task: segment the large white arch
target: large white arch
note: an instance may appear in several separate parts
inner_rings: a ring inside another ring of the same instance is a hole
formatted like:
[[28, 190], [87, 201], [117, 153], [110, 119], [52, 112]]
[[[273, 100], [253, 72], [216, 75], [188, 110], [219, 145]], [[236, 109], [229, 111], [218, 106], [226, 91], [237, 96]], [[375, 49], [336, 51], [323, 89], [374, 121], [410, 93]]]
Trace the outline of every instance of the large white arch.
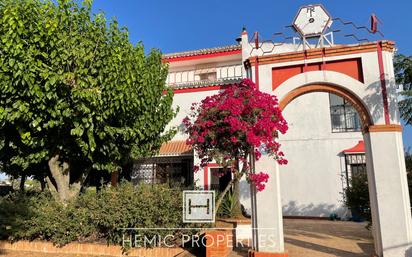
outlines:
[[[250, 66], [252, 77], [256, 78], [256, 72], [258, 67], [259, 87], [262, 91], [276, 95], [283, 107], [289, 102], [303, 94], [311, 92], [333, 92], [345, 97], [352, 102], [362, 107], [356, 109], [369, 119], [363, 130], [363, 136], [365, 141], [369, 187], [373, 224], [373, 232], [376, 254], [380, 257], [412, 257], [412, 221], [406, 175], [402, 137], [402, 131], [397, 105], [396, 88], [394, 82], [392, 55], [391, 51], [383, 52], [383, 64], [385, 69], [384, 80], [380, 77], [380, 69], [376, 52], [367, 49], [365, 52], [348, 55], [336, 56], [329, 58], [333, 60], [351, 58], [359, 58], [362, 62], [363, 78], [362, 82], [340, 72], [327, 70], [305, 71], [291, 77], [279, 85], [273, 91], [272, 70], [277, 67], [286, 67], [311, 62], [319, 62], [319, 59], [309, 60], [278, 62], [275, 54], [270, 61], [267, 57], [265, 63], [257, 65], [257, 60]], [[267, 189], [257, 194], [257, 224], [259, 236], [263, 238], [271, 236], [275, 238], [276, 245], [259, 244], [255, 256], [259, 256], [259, 252], [273, 254], [268, 256], [284, 256], [282, 209], [280, 197], [280, 186], [278, 165], [268, 156], [264, 156], [256, 164], [256, 169], [268, 171], [270, 178]], [[387, 96], [387, 106], [385, 107], [382, 86], [386, 86]], [[385, 121], [385, 111], [390, 118]], [[253, 56], [247, 60], [253, 60]]]

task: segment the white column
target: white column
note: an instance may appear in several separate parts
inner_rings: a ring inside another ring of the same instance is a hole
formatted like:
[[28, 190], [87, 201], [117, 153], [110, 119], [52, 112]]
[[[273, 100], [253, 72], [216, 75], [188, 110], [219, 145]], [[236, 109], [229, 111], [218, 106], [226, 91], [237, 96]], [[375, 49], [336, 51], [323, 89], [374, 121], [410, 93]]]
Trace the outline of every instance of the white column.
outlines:
[[283, 229], [282, 208], [280, 192], [279, 167], [275, 160], [269, 156], [262, 156], [256, 163], [256, 173], [265, 172], [269, 174], [269, 180], [264, 190], [260, 192], [257, 192], [256, 200], [257, 204], [257, 215], [258, 249], [259, 252], [264, 252], [277, 253], [284, 252], [284, 240]]
[[[204, 173], [204, 169], [200, 167], [198, 171], [194, 173], [194, 185], [198, 188], [204, 189], [205, 180]], [[200, 165], [200, 160], [195, 152], [194, 157], [194, 165]]]
[[373, 233], [375, 245], [375, 250], [379, 257], [412, 257], [412, 221], [408, 190], [402, 138], [402, 133], [394, 131], [382, 132], [384, 131], [366, 133], [364, 137], [366, 148], [367, 166], [373, 226]]

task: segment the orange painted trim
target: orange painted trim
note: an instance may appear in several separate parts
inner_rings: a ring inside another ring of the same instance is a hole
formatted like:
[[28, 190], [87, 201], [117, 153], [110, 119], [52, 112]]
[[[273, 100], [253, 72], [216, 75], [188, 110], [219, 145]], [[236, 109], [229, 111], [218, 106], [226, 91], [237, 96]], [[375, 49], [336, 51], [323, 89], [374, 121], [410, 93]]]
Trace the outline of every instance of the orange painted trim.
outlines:
[[[377, 47], [376, 42], [368, 43], [350, 46], [338, 46], [330, 47], [322, 49], [321, 48], [309, 49], [305, 51], [301, 51], [286, 53], [276, 54], [264, 56], [259, 56], [259, 64], [266, 64], [287, 62], [308, 60], [317, 58], [337, 56], [353, 54], [371, 52], [377, 52]], [[393, 52], [395, 48], [394, 42], [390, 41], [382, 41], [382, 51], [386, 51]], [[251, 57], [248, 59], [253, 66], [255, 61], [255, 57]]]
[[173, 89], [173, 93], [175, 94], [188, 93], [198, 92], [207, 91], [220, 90], [225, 89], [229, 86], [227, 85], [218, 85], [214, 86], [209, 86], [194, 88], [189, 88]]
[[249, 250], [248, 255], [248, 257], [288, 257], [288, 253], [284, 252], [280, 253], [276, 253], [262, 252], [258, 252], [253, 250]]
[[402, 126], [397, 124], [392, 124], [388, 125], [372, 125], [368, 127], [368, 132], [402, 132], [403, 130]]
[[225, 56], [241, 54], [241, 49], [237, 49], [235, 50], [231, 50], [222, 52], [218, 52], [201, 54], [186, 56], [181, 56], [165, 58], [162, 60], [166, 63], [182, 61], [196, 60], [198, 59], [211, 58]]
[[349, 91], [343, 88], [337, 86], [326, 84], [310, 84], [295, 89], [291, 91], [280, 101], [279, 106], [282, 110], [292, 101], [296, 98], [302, 95], [313, 92], [323, 92], [332, 93], [342, 97], [352, 104], [352, 105], [357, 111], [362, 122], [363, 129], [362, 130], [363, 132], [367, 132], [369, 127], [373, 125], [372, 119], [367, 108], [363, 104], [361, 100], [359, 99]]

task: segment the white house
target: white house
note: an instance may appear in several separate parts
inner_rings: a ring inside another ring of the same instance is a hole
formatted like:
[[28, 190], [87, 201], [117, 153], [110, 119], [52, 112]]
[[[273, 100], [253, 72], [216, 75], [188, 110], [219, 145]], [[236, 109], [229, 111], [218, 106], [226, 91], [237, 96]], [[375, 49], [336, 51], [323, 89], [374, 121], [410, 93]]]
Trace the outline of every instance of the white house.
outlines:
[[[289, 126], [288, 132], [279, 138], [289, 163], [280, 167], [281, 194], [284, 216], [296, 216], [329, 217], [332, 213], [344, 218], [348, 217], [347, 209], [343, 207], [343, 191], [347, 184], [352, 172], [366, 172], [366, 165], [362, 132], [362, 122], [355, 108], [345, 99], [335, 94], [324, 92], [314, 92], [302, 96], [292, 101], [283, 111]], [[256, 54], [246, 31], [243, 31], [238, 44], [169, 54], [164, 54], [164, 60], [169, 66], [167, 84], [174, 89], [174, 108], [179, 107], [179, 112], [170, 125], [181, 129], [183, 119], [190, 111], [191, 103], [200, 101], [207, 96], [215, 94], [243, 78], [250, 77], [250, 62]], [[335, 54], [331, 57], [319, 57], [299, 60], [297, 53], [303, 56], [302, 45], [284, 44], [270, 51], [269, 55], [277, 55], [281, 58], [269, 72], [260, 76], [272, 77], [271, 81], [260, 83], [260, 89], [276, 95], [276, 91], [289, 83], [304, 70], [317, 71], [327, 70], [340, 73], [362, 83], [370, 78], [368, 62], [372, 51], [371, 43], [366, 44], [329, 46], [330, 52], [340, 48], [341, 54]], [[162, 146], [159, 156], [136, 164], [136, 179], [149, 182], [178, 181], [189, 185], [193, 183], [200, 188], [209, 189], [222, 189], [230, 178], [224, 176], [220, 178], [213, 176], [213, 169], [219, 169], [218, 164], [211, 164], [193, 175], [192, 168], [197, 161], [194, 153], [185, 143], [187, 136], [180, 129], [173, 140]], [[248, 186], [243, 181], [241, 202], [247, 209], [250, 205]]]
[[[244, 28], [235, 45], [189, 51], [164, 55], [164, 61], [170, 65], [167, 83], [175, 92], [173, 105], [180, 108], [177, 116], [168, 126], [181, 128], [183, 119], [190, 111], [191, 103], [200, 101], [207, 96], [215, 94], [243, 78], [251, 78], [262, 92], [276, 95], [285, 118], [289, 124], [289, 132], [278, 137], [289, 164], [281, 167], [271, 157], [263, 155], [256, 165], [256, 171], [266, 171], [270, 177], [265, 190], [250, 197], [249, 187], [245, 181], [241, 182], [241, 203], [248, 209], [252, 209], [252, 249], [249, 256], [284, 256], [283, 216], [324, 217], [335, 214], [345, 219], [350, 214], [343, 206], [343, 191], [352, 175], [363, 172], [367, 173], [375, 249], [376, 255], [388, 257], [412, 256], [412, 221], [406, 174], [402, 137], [393, 64], [394, 42], [382, 40], [351, 44], [334, 44], [334, 31], [330, 30], [333, 20], [322, 5], [308, 5], [299, 9], [292, 26], [298, 36], [293, 38], [290, 43], [261, 40], [256, 32], [251, 39]], [[192, 150], [185, 144], [186, 136], [179, 131], [173, 140], [161, 146], [159, 155], [152, 158], [138, 161], [134, 167], [134, 179], [150, 183], [177, 182], [189, 185], [195, 185], [199, 188], [222, 190], [230, 179], [231, 174], [219, 178], [214, 176], [214, 169], [220, 169], [219, 164], [213, 163], [193, 174], [193, 165], [199, 162]], [[373, 35], [378, 34], [376, 16], [371, 15], [371, 29], [360, 27]], [[273, 239], [274, 244], [266, 244], [264, 237]]]

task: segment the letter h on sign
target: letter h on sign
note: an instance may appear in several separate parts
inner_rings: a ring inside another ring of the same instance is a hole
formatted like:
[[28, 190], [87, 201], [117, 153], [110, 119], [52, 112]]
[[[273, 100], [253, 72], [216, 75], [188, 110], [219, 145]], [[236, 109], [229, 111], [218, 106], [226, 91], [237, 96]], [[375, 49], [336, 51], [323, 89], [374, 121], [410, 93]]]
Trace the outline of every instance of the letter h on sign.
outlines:
[[215, 221], [215, 191], [184, 190], [183, 193], [183, 223], [211, 223]]

